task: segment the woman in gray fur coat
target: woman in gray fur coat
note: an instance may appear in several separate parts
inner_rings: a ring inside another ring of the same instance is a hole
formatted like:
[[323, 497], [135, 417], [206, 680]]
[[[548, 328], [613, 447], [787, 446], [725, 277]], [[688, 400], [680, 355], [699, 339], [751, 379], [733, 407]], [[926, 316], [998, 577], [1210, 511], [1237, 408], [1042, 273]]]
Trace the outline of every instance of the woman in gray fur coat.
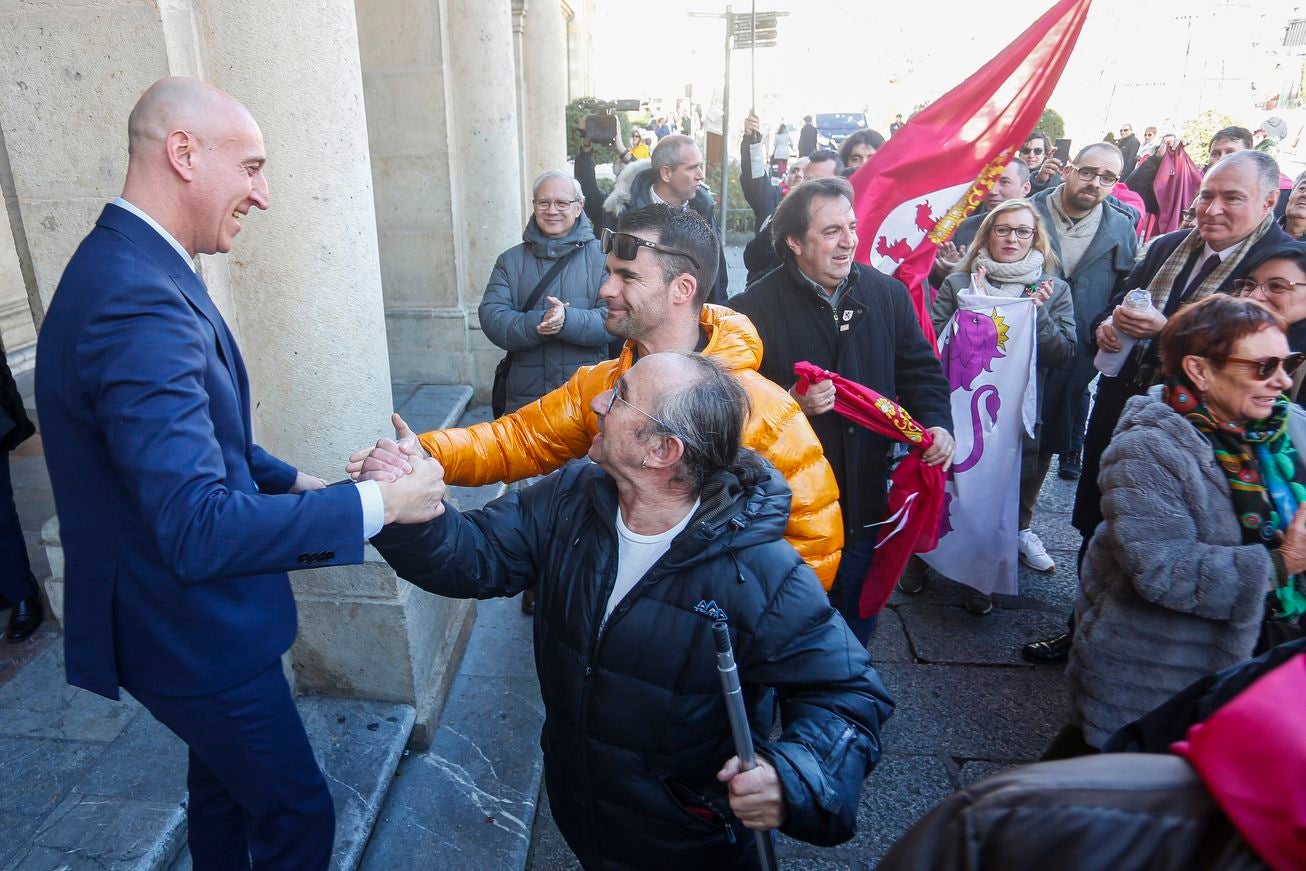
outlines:
[[1262, 635], [1297, 632], [1306, 606], [1300, 579], [1306, 568], [1306, 506], [1306, 469], [1295, 445], [1306, 443], [1306, 426], [1283, 394], [1304, 357], [1289, 350], [1282, 318], [1251, 301], [1216, 294], [1172, 316], [1159, 337], [1165, 384], [1129, 400], [1101, 464], [1103, 522], [1095, 530], [1082, 569], [1074, 639], [1068, 667], [1072, 707], [1071, 724], [1057, 738], [1045, 759], [1095, 752], [1118, 729], [1151, 710], [1197, 679], [1251, 657]]

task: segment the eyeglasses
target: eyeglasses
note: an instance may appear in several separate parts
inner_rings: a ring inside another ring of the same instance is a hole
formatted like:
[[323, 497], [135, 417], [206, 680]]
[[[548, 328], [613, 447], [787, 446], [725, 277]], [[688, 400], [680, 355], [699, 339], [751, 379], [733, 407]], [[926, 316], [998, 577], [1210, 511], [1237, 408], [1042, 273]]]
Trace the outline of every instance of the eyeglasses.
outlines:
[[621, 381], [616, 381], [611, 388], [612, 395], [609, 404], [603, 413], [605, 417], [610, 414], [617, 401], [621, 402], [657, 424], [670, 434], [680, 437], [676, 430], [663, 421], [631, 403], [621, 395]]
[[998, 225], [992, 227], [992, 232], [996, 235], [1002, 238], [1006, 238], [1014, 233], [1018, 239], [1025, 240], [1032, 238], [1035, 232], [1034, 228], [1023, 226], [1017, 227]]
[[[1196, 220], [1196, 210], [1192, 208], [1181, 210], [1181, 216], [1182, 220], [1188, 222]], [[1235, 286], [1239, 283], [1235, 280], [1234, 284]]]
[[1026, 146], [1019, 149], [1018, 154], [1041, 155], [1045, 153], [1045, 149], [1042, 147], [1030, 147]]
[[564, 211], [580, 201], [579, 199], [565, 200], [555, 200], [537, 199], [533, 201], [535, 210], [541, 212], [547, 212], [551, 209], [555, 209], [560, 212]]
[[1306, 353], [1297, 352], [1283, 357], [1268, 357], [1261, 360], [1253, 360], [1235, 357], [1223, 357], [1223, 363], [1234, 363], [1253, 367], [1254, 373], [1259, 380], [1269, 380], [1281, 367], [1287, 376], [1292, 376], [1306, 360]]
[[1109, 172], [1100, 172], [1093, 168], [1088, 167], [1080, 168], [1071, 166], [1080, 180], [1084, 182], [1091, 182], [1095, 179], [1099, 180], [1104, 187], [1112, 187], [1118, 183], [1120, 179], [1117, 175]]
[[601, 232], [600, 249], [603, 254], [615, 254], [618, 259], [625, 261], [636, 261], [639, 248], [644, 247], [662, 253], [686, 258], [696, 270], [702, 268], [697, 260], [691, 255], [680, 250], [672, 249], [631, 234], [613, 231], [606, 228]]
[[1232, 287], [1236, 293], [1245, 296], [1249, 295], [1262, 287], [1267, 293], [1275, 295], [1291, 291], [1294, 286], [1306, 286], [1306, 282], [1299, 282], [1289, 281], [1285, 279], [1276, 278], [1263, 282], [1258, 282], [1248, 279], [1237, 279], [1232, 282]]
[[1126, 135], [1130, 134], [1132, 131], [1132, 129], [1128, 127], [1122, 127], [1119, 132]]

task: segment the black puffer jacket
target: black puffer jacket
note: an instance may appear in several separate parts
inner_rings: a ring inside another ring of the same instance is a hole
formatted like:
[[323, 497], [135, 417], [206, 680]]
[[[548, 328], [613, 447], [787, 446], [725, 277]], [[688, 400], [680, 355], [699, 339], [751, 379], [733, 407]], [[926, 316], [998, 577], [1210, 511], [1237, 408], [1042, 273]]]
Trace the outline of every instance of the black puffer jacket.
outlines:
[[[879, 728], [893, 705], [864, 651], [829, 605], [813, 572], [781, 538], [789, 511], [788, 487], [769, 466], [754, 471], [755, 484], [723, 472], [705, 486], [700, 510], [667, 552], [600, 626], [617, 567], [616, 487], [594, 464], [575, 464], [520, 492], [509, 493], [481, 510], [462, 514], [453, 509], [426, 526], [388, 527], [372, 542], [402, 577], [431, 592], [456, 597], [512, 596], [538, 580], [533, 646], [546, 715], [542, 736], [547, 792], [558, 827], [586, 868], [756, 868], [753, 839], [729, 810], [727, 792], [714, 775], [733, 752], [711, 636], [713, 620], [728, 619], [759, 753], [777, 766], [788, 805], [785, 834], [823, 846], [845, 841], [854, 834], [860, 785], [879, 757]], [[777, 742], [767, 742], [771, 705], [767, 686], [776, 689], [785, 730]]]

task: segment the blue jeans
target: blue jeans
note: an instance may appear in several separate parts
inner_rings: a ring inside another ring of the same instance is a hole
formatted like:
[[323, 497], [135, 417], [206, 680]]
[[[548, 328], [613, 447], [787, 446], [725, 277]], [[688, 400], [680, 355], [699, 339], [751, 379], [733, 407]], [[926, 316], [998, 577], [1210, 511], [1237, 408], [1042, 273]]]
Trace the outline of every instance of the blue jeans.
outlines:
[[845, 545], [842, 552], [840, 565], [829, 593], [830, 604], [844, 619], [860, 643], [866, 646], [878, 621], [878, 614], [865, 619], [859, 616], [859, 603], [864, 579], [871, 566], [875, 551], [875, 541], [873, 537]]

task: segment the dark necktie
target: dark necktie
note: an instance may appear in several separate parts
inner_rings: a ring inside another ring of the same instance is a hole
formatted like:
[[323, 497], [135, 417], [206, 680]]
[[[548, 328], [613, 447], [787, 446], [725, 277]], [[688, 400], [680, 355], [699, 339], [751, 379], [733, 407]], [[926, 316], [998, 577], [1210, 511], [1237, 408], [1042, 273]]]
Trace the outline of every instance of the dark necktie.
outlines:
[[1222, 262], [1218, 254], [1211, 254], [1202, 264], [1182, 295], [1181, 301], [1186, 302], [1197, 290], [1205, 279], [1209, 277]]

